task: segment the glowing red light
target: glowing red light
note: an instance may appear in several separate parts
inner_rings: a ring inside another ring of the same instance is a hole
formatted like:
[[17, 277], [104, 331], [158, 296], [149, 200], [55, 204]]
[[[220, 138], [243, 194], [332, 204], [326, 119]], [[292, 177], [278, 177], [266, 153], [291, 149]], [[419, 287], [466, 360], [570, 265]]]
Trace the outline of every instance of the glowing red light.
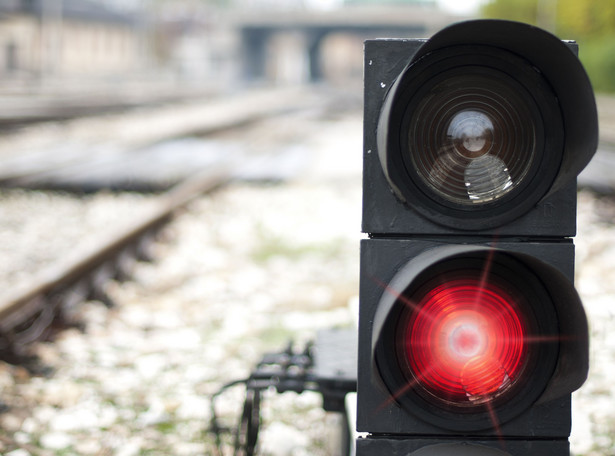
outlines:
[[455, 279], [431, 289], [417, 304], [405, 328], [405, 353], [407, 364], [420, 385], [432, 394], [444, 400], [457, 403], [480, 403], [491, 399], [504, 391], [519, 378], [525, 365], [527, 348], [524, 339], [526, 331], [514, 297], [505, 290], [493, 283], [484, 283], [478, 278]]

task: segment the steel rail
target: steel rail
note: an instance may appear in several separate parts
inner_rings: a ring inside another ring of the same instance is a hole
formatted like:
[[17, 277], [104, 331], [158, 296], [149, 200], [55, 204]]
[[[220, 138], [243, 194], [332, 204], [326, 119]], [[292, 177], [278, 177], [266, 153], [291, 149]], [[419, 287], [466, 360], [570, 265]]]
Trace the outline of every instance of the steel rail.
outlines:
[[89, 298], [97, 298], [105, 303], [106, 297], [102, 288], [106, 281], [115, 278], [121, 271], [121, 264], [126, 261], [126, 255], [138, 258], [142, 243], [172, 218], [175, 212], [200, 195], [211, 191], [233, 179], [236, 173], [236, 166], [229, 162], [225, 162], [199, 173], [177, 185], [159, 197], [156, 206], [145, 215], [111, 234], [106, 241], [102, 241], [95, 246], [77, 251], [67, 259], [44, 269], [23, 285], [0, 298], [0, 357], [7, 351], [13, 355], [21, 356], [29, 343], [44, 336], [46, 328], [69, 307]]
[[[50, 326], [57, 321], [69, 321], [72, 309], [86, 299], [97, 299], [108, 305], [114, 304], [104, 290], [104, 284], [109, 280], [125, 275], [125, 265], [144, 256], [145, 246], [160, 227], [170, 220], [175, 212], [199, 195], [212, 190], [247, 172], [252, 168], [270, 167], [276, 156], [261, 157], [245, 162], [230, 161], [217, 164], [181, 182], [160, 196], [154, 208], [141, 218], [111, 234], [97, 245], [77, 250], [65, 258], [33, 275], [30, 280], [0, 295], [0, 358], [19, 358], [26, 354], [31, 342], [44, 338]], [[322, 99], [311, 91], [290, 89], [253, 91], [229, 98], [214, 100], [205, 107], [189, 105], [184, 115], [170, 122], [168, 116], [154, 112], [144, 119], [142, 112], [120, 122], [108, 134], [128, 149], [132, 149], [173, 137], [181, 137], [195, 133], [204, 134], [238, 127], [262, 119], [322, 105]], [[0, 181], [16, 177], [8, 170], [0, 171]]]

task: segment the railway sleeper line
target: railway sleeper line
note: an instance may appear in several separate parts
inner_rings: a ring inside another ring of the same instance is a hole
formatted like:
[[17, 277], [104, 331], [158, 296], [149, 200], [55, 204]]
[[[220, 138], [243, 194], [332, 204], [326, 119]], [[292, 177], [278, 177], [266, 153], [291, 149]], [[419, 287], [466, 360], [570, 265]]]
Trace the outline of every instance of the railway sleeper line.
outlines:
[[235, 177], [237, 167], [232, 163], [221, 163], [216, 166], [199, 173], [179, 184], [158, 197], [157, 204], [150, 212], [114, 233], [105, 241], [91, 248], [80, 250], [64, 262], [51, 265], [36, 274], [31, 280], [0, 298], [0, 360], [21, 365], [31, 370], [41, 369], [30, 354], [30, 348], [33, 343], [51, 338], [55, 332], [63, 328], [84, 326], [76, 316], [79, 305], [88, 300], [96, 300], [110, 308], [116, 305], [104, 288], [109, 281], [125, 281], [130, 279], [132, 270], [138, 261], [152, 261], [151, 247], [161, 228], [173, 219], [174, 213], [201, 194], [208, 193], [229, 182]]
[[79, 305], [83, 302], [93, 300], [100, 302], [108, 308], [113, 308], [116, 304], [106, 291], [106, 284], [110, 281], [127, 281], [132, 277], [131, 270], [138, 261], [152, 261], [151, 257], [141, 254], [143, 243], [153, 243], [157, 233], [153, 231], [138, 240], [136, 246], [132, 244], [126, 246], [113, 257], [96, 266], [89, 272], [82, 271], [84, 276], [68, 277], [48, 289], [43, 290], [24, 300], [14, 312], [8, 312], [0, 323], [0, 359], [16, 364], [27, 364], [29, 347], [34, 342], [51, 338], [55, 332], [64, 328], [75, 327], [84, 330], [86, 325], [76, 317]]
[[[235, 179], [278, 181], [288, 179], [288, 157], [284, 157], [284, 150], [249, 159], [238, 156], [220, 158], [206, 168], [181, 181], [157, 197], [156, 208], [92, 248], [76, 252], [63, 262], [52, 264], [38, 273], [27, 282], [0, 295], [0, 360], [29, 367], [29, 348], [31, 343], [51, 337], [58, 328], [83, 325], [76, 318], [78, 304], [94, 298], [110, 308], [115, 304], [105, 290], [105, 284], [111, 280], [121, 281], [129, 279], [132, 266], [137, 261], [152, 260], [148, 251], [158, 232], [173, 216], [174, 212], [195, 198]], [[282, 96], [276, 91], [259, 91], [226, 103], [216, 104], [210, 109], [197, 112], [205, 118], [200, 120], [192, 119], [187, 125], [170, 127], [158, 133], [149, 130], [142, 142], [151, 143], [155, 138], [159, 140], [168, 136], [181, 136], [196, 130], [205, 133], [238, 127], [261, 119], [279, 116], [292, 112], [312, 109], [323, 104], [312, 93], [299, 91], [293, 96]], [[7, 179], [0, 176], [0, 183]]]

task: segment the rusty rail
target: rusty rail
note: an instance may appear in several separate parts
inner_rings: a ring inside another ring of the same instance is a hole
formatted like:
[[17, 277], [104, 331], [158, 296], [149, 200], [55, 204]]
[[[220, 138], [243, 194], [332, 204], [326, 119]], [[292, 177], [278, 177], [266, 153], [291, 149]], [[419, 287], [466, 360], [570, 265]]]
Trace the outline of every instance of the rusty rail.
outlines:
[[61, 318], [77, 304], [88, 299], [97, 299], [112, 305], [103, 289], [104, 283], [124, 274], [124, 264], [143, 257], [144, 247], [161, 227], [172, 218], [175, 212], [201, 194], [209, 192], [230, 181], [235, 175], [235, 167], [230, 163], [225, 163], [209, 169], [177, 185], [159, 197], [156, 205], [148, 214], [110, 235], [107, 240], [87, 249], [78, 250], [75, 254], [61, 262], [53, 264], [34, 276], [29, 282], [0, 297], [0, 358], [18, 357], [25, 354], [30, 343], [45, 337], [51, 324]]

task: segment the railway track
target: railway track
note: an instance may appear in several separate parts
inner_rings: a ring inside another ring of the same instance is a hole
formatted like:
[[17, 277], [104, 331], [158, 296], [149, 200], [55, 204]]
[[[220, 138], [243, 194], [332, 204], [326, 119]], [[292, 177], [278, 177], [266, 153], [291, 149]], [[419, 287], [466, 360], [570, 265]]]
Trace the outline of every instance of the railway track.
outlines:
[[[277, 153], [237, 154], [217, 154], [213, 159], [191, 167], [189, 162], [178, 175], [161, 179], [169, 189], [157, 196], [152, 208], [145, 214], [109, 233], [94, 246], [79, 248], [66, 257], [44, 268], [24, 282], [0, 295], [0, 359], [18, 362], [28, 353], [28, 348], [33, 342], [44, 339], [56, 325], [72, 324], [71, 317], [78, 303], [93, 298], [112, 306], [112, 301], [103, 290], [108, 280], [124, 278], [135, 261], [147, 258], [147, 250], [157, 231], [169, 221], [177, 211], [198, 196], [211, 191], [237, 177], [264, 179], [284, 179], [288, 160], [294, 161], [292, 150]], [[197, 108], [192, 106], [173, 115], [152, 113], [120, 118], [119, 122], [108, 124], [106, 134], [121, 143], [126, 152], [115, 158], [108, 170], [109, 179], [115, 179], [137, 153], [132, 152], [169, 139], [194, 134], [206, 135], [222, 131], [233, 131], [246, 125], [314, 107], [318, 100], [314, 96], [304, 93], [293, 98], [284, 93], [264, 91]], [[37, 187], [36, 183], [53, 181], [52, 187], [83, 189], [89, 173], [100, 169], [100, 160], [94, 160], [86, 153], [76, 154], [73, 150], [66, 159], [54, 155], [47, 160], [42, 147], [42, 160], [27, 160], [15, 153], [0, 163], [0, 181], [7, 186]], [[155, 163], [150, 159], [147, 167], [148, 154], [142, 154], [136, 166], [145, 174], [143, 187], [161, 189], [151, 176]], [[75, 186], [70, 179], [66, 185], [66, 175], [81, 177]], [[115, 187], [103, 178], [103, 188]], [[134, 175], [125, 178], [132, 183], [134, 191]], [[164, 170], [164, 160], [156, 166]]]
[[3, 108], [0, 114], [0, 133], [8, 132], [16, 128], [22, 128], [43, 122], [62, 121], [85, 117], [92, 117], [125, 111], [181, 102], [195, 98], [195, 95], [205, 98], [214, 98], [217, 92], [212, 88], [189, 89], [185, 90], [180, 87], [172, 87], [167, 84], [142, 81], [130, 83], [108, 85], [102, 84], [86, 87], [79, 87], [79, 82], [64, 82], [60, 88], [41, 90], [37, 92], [36, 88], [27, 89], [15, 87], [11, 88], [9, 82], [0, 93], [0, 102]]
[[2, 136], [0, 143], [0, 186], [6, 187], [95, 191], [105, 187], [120, 190], [164, 190], [200, 169], [205, 169], [224, 155], [214, 148], [207, 149], [208, 145], [203, 139], [217, 133], [229, 131], [267, 119], [284, 116], [301, 111], [322, 108], [327, 94], [300, 88], [251, 90], [226, 97], [195, 100], [95, 117], [81, 118], [65, 122], [40, 124]]
[[[55, 376], [24, 383], [15, 375], [12, 388], [5, 388], [5, 403], [10, 409], [0, 421], [6, 437], [5, 451], [32, 446], [31, 454], [57, 454], [69, 447], [76, 454], [117, 454], [127, 448], [170, 454], [212, 454], [202, 431], [208, 419], [206, 396], [253, 365], [262, 352], [282, 347], [289, 332], [300, 341], [315, 328], [344, 323], [351, 312], [330, 302], [345, 303], [358, 289], [354, 280], [358, 222], [353, 216], [360, 213], [360, 169], [348, 177], [347, 165], [360, 149], [360, 139], [348, 145], [348, 138], [360, 138], [360, 120], [355, 120], [350, 127], [323, 120], [317, 132], [336, 132], [335, 141], [320, 152], [323, 159], [318, 170], [341, 175], [322, 174], [317, 183], [277, 186], [231, 185], [199, 200], [176, 220], [178, 246], [173, 246], [153, 264], [140, 265], [133, 282], [112, 285], [110, 293], [121, 305], [110, 313], [97, 303], [85, 304], [88, 332], [66, 331], [52, 344], [37, 344], [42, 355], [51, 361]], [[581, 198], [579, 220], [583, 220], [578, 248], [580, 282], [599, 333], [593, 346], [599, 357], [590, 378], [595, 379], [581, 392], [584, 411], [575, 412], [581, 427], [572, 446], [579, 455], [586, 448], [608, 447], [601, 454], [611, 454], [612, 427], [612, 395], [607, 395], [613, 356], [608, 337], [613, 317], [607, 304], [612, 292], [612, 221], [601, 204], [611, 204], [583, 191]], [[320, 410], [320, 398], [302, 397], [302, 407], [293, 408], [294, 396], [283, 395], [266, 401], [268, 408], [262, 442], [266, 454], [288, 454], [279, 449], [296, 445], [303, 454], [332, 454], [321, 448], [326, 429], [332, 427]], [[235, 423], [235, 395], [220, 400], [223, 423]], [[24, 372], [10, 365], [7, 372]], [[184, 267], [181, 272], [174, 270], [179, 261]], [[338, 167], [331, 158], [340, 156]]]
[[73, 307], [90, 298], [99, 300], [110, 306], [114, 305], [103, 289], [108, 280], [121, 279], [129, 275], [130, 264], [147, 258], [148, 245], [155, 239], [156, 232], [166, 223], [171, 220], [176, 212], [198, 196], [211, 191], [233, 179], [237, 171], [235, 164], [226, 162], [208, 169], [179, 184], [156, 198], [156, 202], [150, 211], [114, 232], [109, 233], [106, 240], [91, 248], [78, 250], [62, 261], [48, 266], [20, 286], [0, 296], [0, 359], [15, 360], [26, 355], [30, 344], [45, 337], [56, 323], [69, 324]]
[[[107, 240], [94, 248], [76, 251], [69, 258], [45, 268], [25, 283], [0, 295], [0, 358], [16, 357], [25, 352], [30, 343], [44, 337], [54, 322], [61, 322], [70, 312], [70, 308], [79, 302], [92, 297], [111, 305], [111, 300], [105, 295], [104, 285], [107, 280], [124, 276], [130, 263], [146, 257], [147, 246], [157, 230], [173, 217], [175, 212], [197, 196], [224, 184], [238, 174], [259, 166], [262, 158], [246, 164], [238, 171], [236, 161], [209, 166], [193, 177], [176, 185], [160, 196], [154, 208], [141, 218], [109, 235]], [[261, 92], [220, 104], [216, 103], [204, 110], [190, 110], [179, 117], [185, 121], [159, 128], [142, 129], [143, 123], [163, 124], [156, 114], [123, 119], [123, 130], [131, 130], [132, 134], [122, 137], [121, 130], [111, 130], [111, 136], [120, 137], [126, 148], [133, 148], [170, 138], [195, 133], [208, 134], [241, 126], [269, 116], [274, 116], [315, 105], [314, 98], [303, 93], [290, 102], [288, 94], [281, 96], [275, 93]], [[612, 173], [603, 171], [612, 169], [613, 146], [610, 142], [605, 144], [603, 156], [609, 166], [602, 166], [602, 162], [580, 179], [584, 186], [612, 191], [614, 187]], [[50, 173], [48, 166], [32, 161], [39, 168], [15, 171], [9, 159], [0, 164], [0, 180], [18, 184], [25, 179]], [[61, 168], [74, 164], [56, 162], [52, 165]]]
[[[63, 330], [49, 342], [32, 344], [30, 353], [38, 357], [36, 364], [14, 365], [0, 362], [0, 401], [5, 411], [0, 414], [0, 454], [23, 448], [31, 454], [135, 454], [148, 451], [159, 454], [214, 454], [211, 434], [203, 435], [209, 423], [210, 397], [224, 383], [252, 367], [262, 353], [281, 349], [291, 337], [301, 347], [316, 327], [353, 321], [347, 304], [355, 289], [355, 237], [360, 191], [358, 186], [360, 163], [355, 152], [360, 145], [360, 114], [321, 117], [313, 113], [300, 113], [251, 125], [240, 130], [251, 150], [257, 149], [259, 157], [302, 146], [311, 160], [294, 180], [262, 184], [240, 180], [196, 199], [163, 229], [164, 242], [152, 246], [156, 261], [134, 265], [131, 281], [110, 281], [104, 289], [118, 305], [108, 310], [98, 300], [86, 302], [74, 312], [86, 326]], [[309, 415], [317, 417], [318, 425], [310, 424], [300, 431], [279, 433], [284, 445], [306, 445], [307, 431], [320, 436], [305, 454], [333, 454], [322, 448], [334, 421], [326, 417], [317, 393], [305, 393], [296, 408], [288, 394], [264, 400], [264, 414], [271, 410], [279, 423], [263, 429], [261, 444], [277, 447], [275, 436], [267, 437], [268, 430], [291, 429], [295, 420], [314, 405]], [[122, 203], [100, 204], [101, 195], [87, 195], [83, 200], [62, 193], [51, 197], [63, 209], [66, 200], [79, 202], [60, 212], [59, 218], [70, 219], [75, 208], [95, 206], [100, 215], [74, 218], [81, 225], [98, 229], [89, 221], [105, 219], [117, 206], [121, 215], [134, 206], [156, 202], [157, 196], [118, 198]], [[235, 390], [218, 398], [217, 407], [222, 426], [235, 421]], [[26, 206], [33, 195], [43, 193], [10, 190], [5, 193]], [[272, 160], [259, 161], [243, 160], [245, 168], [270, 168]], [[48, 224], [64, 239], [62, 223], [50, 220]], [[215, 140], [232, 139], [240, 133], [229, 131]], [[32, 214], [40, 207], [42, 221], [48, 219], [44, 206], [35, 205]]]

